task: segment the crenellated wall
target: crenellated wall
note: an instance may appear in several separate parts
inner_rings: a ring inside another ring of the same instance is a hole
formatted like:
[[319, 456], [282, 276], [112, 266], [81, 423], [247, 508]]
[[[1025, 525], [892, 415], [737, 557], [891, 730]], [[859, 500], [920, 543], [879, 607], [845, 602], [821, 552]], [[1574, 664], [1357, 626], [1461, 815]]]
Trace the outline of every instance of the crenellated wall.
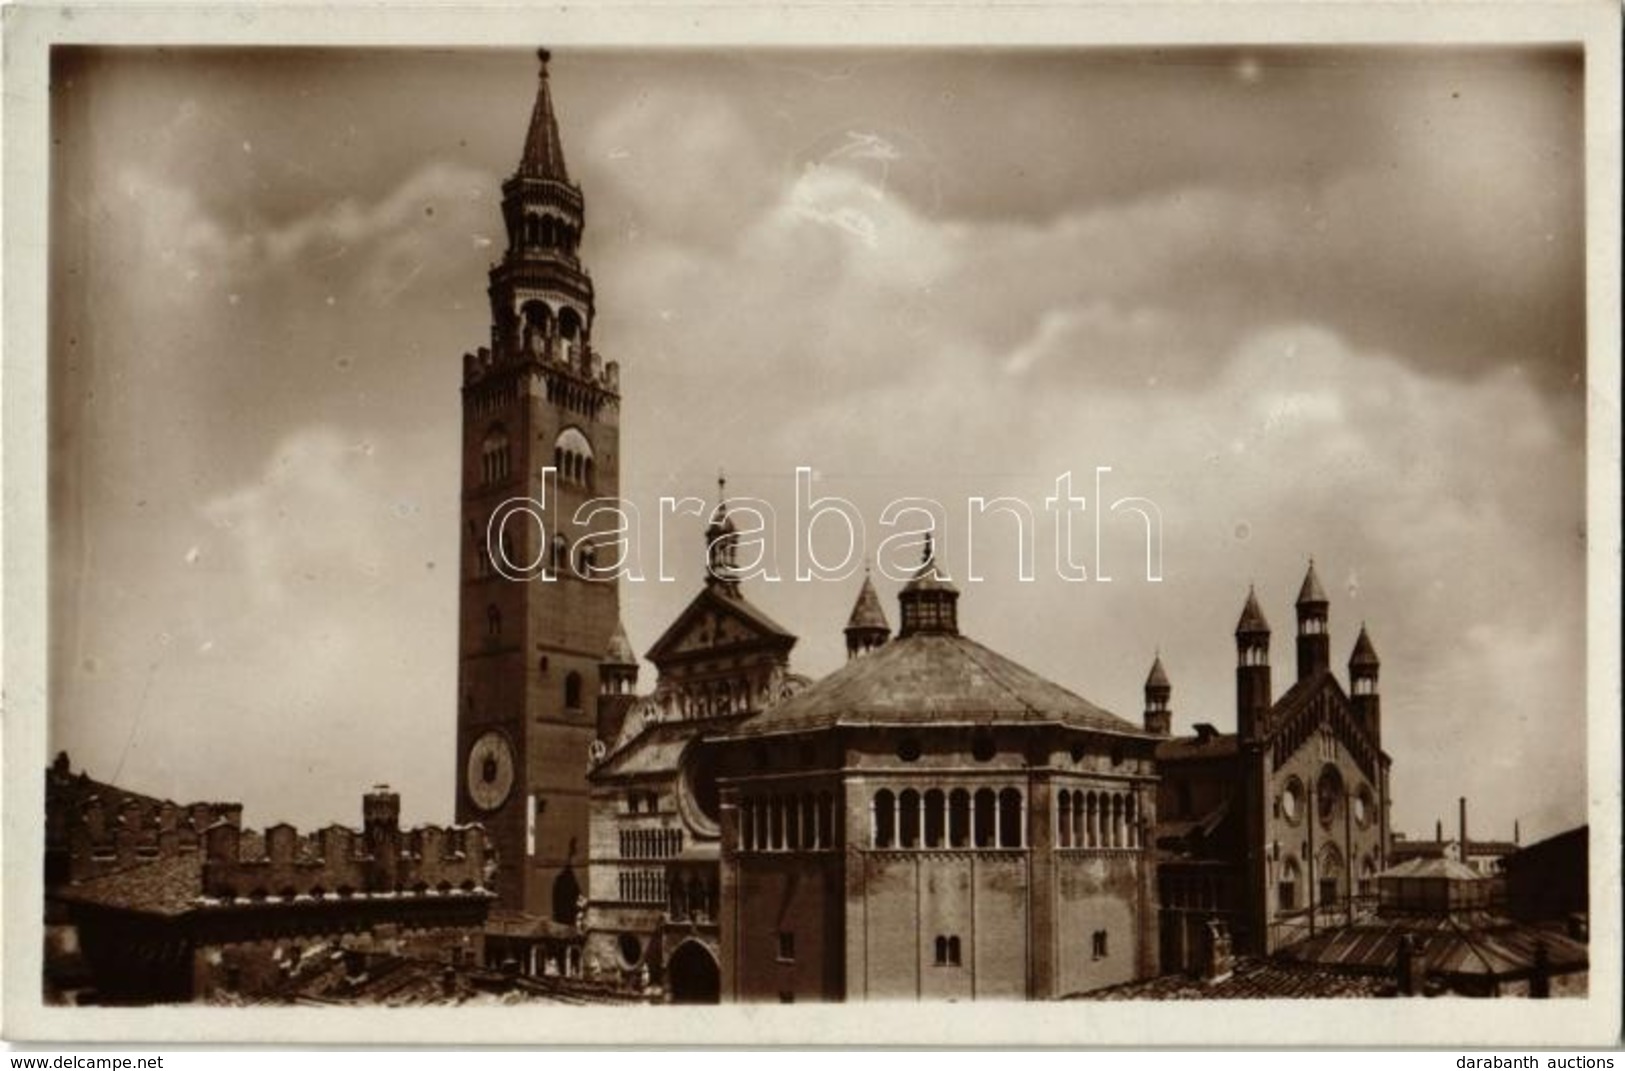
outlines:
[[477, 825], [449, 826], [428, 825], [402, 831], [393, 819], [399, 808], [378, 813], [372, 804], [393, 794], [368, 795], [369, 820], [365, 832], [334, 824], [305, 835], [287, 823], [270, 826], [261, 834], [222, 822], [207, 830], [202, 893], [210, 899], [343, 898], [352, 896], [460, 894], [488, 889], [496, 861], [483, 828]]
[[61, 752], [46, 774], [46, 878], [48, 887], [81, 881], [150, 861], [200, 852], [206, 832], [216, 825], [241, 826], [242, 804], [233, 802], [198, 802], [183, 804], [138, 793], [95, 780], [85, 772], [73, 773], [67, 754]]

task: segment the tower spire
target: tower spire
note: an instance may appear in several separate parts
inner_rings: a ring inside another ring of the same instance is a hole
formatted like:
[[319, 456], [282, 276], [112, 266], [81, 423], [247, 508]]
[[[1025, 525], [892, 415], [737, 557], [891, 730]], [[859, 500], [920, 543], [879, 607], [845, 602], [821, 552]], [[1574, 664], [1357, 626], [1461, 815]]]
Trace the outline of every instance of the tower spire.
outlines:
[[1317, 673], [1330, 668], [1329, 630], [1329, 603], [1311, 556], [1295, 606], [1298, 623], [1298, 632], [1296, 640], [1298, 680], [1304, 680]]
[[1144, 710], [1144, 726], [1147, 732], [1163, 736], [1169, 735], [1171, 731], [1171, 713], [1169, 705], [1171, 694], [1171, 683], [1161, 661], [1159, 647], [1144, 686], [1145, 705]]
[[518, 174], [523, 177], [553, 180], [568, 184], [569, 180], [557, 122], [554, 113], [551, 97], [549, 75], [550, 51], [544, 47], [537, 51], [539, 62], [538, 89]]
[[1269, 661], [1270, 627], [1258, 602], [1254, 587], [1250, 584], [1247, 597], [1235, 630], [1237, 653], [1237, 731], [1242, 738], [1251, 739], [1262, 735], [1272, 699], [1271, 672]]

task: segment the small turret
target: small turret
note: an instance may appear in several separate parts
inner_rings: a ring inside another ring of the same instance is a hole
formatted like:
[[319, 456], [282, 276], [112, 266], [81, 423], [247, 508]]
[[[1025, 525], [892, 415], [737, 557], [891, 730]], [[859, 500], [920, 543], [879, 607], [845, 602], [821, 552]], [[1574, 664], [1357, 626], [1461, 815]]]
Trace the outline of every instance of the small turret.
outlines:
[[1349, 661], [1349, 671], [1351, 700], [1354, 711], [1373, 739], [1380, 747], [1381, 733], [1381, 714], [1379, 685], [1380, 661], [1363, 622]]
[[1246, 601], [1235, 630], [1238, 660], [1236, 675], [1237, 685], [1237, 732], [1244, 740], [1263, 735], [1268, 712], [1272, 701], [1271, 674], [1269, 661], [1270, 627], [1258, 603], [1255, 590], [1250, 586]]
[[937, 563], [932, 536], [928, 531], [925, 538], [921, 564], [899, 594], [901, 622], [898, 638], [904, 639], [917, 633], [931, 633], [957, 635], [957, 600], [960, 594]]
[[1171, 735], [1171, 711], [1169, 705], [1171, 694], [1171, 684], [1161, 661], [1159, 652], [1155, 658], [1144, 686], [1145, 705], [1144, 710], [1144, 727], [1147, 732], [1163, 736]]
[[718, 475], [718, 504], [707, 525], [705, 533], [707, 560], [706, 585], [720, 589], [725, 594], [736, 595], [738, 591], [736, 559], [737, 530], [727, 510], [725, 477]]
[[618, 620], [599, 666], [600, 687], [596, 715], [596, 738], [607, 746], [612, 746], [619, 737], [628, 711], [635, 700], [638, 671], [638, 661], [622, 623]]
[[396, 889], [400, 862], [400, 796], [386, 784], [378, 784], [363, 798], [364, 838], [369, 858], [367, 865], [367, 888], [372, 891], [392, 891]]
[[869, 574], [866, 568], [865, 576], [844, 632], [849, 660], [883, 646], [891, 636], [891, 629]]
[[1329, 603], [1320, 582], [1311, 557], [1296, 603], [1298, 624], [1297, 643], [1297, 679], [1301, 681], [1320, 671], [1329, 669]]

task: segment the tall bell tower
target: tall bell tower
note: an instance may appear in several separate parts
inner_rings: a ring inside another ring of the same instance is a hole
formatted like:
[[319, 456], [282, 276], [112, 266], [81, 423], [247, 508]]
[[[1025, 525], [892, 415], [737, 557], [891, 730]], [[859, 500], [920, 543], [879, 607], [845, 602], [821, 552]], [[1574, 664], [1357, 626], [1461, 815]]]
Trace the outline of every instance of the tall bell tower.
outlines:
[[[551, 97], [548, 52], [542, 49], [535, 102], [519, 166], [501, 188], [507, 247], [489, 272], [491, 342], [463, 359], [462, 569], [460, 595], [456, 814], [459, 821], [483, 823], [497, 848], [499, 906], [573, 924], [579, 896], [586, 886], [588, 748], [594, 737], [599, 668], [619, 619], [616, 582], [594, 573], [619, 555], [592, 538], [613, 530], [613, 515], [600, 514], [593, 529], [573, 523], [579, 507], [591, 499], [619, 497], [619, 366], [602, 360], [593, 345], [594, 287], [578, 256], [586, 214], [581, 189], [569, 179]], [[542, 523], [502, 505], [517, 499], [539, 504]]]

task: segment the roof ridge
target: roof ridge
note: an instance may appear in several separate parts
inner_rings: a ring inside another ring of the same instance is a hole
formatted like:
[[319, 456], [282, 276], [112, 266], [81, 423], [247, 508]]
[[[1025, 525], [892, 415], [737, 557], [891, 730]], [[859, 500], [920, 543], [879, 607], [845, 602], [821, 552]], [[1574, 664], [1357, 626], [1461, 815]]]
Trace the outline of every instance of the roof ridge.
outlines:
[[964, 641], [960, 644], [953, 644], [957, 648], [961, 648], [960, 654], [985, 672], [990, 679], [1008, 694], [1017, 700], [1028, 713], [1037, 714], [1042, 712], [1035, 707], [1009, 682], [1005, 680], [990, 667], [963, 648], [967, 645], [982, 646], [968, 636], [959, 635], [952, 638]]

